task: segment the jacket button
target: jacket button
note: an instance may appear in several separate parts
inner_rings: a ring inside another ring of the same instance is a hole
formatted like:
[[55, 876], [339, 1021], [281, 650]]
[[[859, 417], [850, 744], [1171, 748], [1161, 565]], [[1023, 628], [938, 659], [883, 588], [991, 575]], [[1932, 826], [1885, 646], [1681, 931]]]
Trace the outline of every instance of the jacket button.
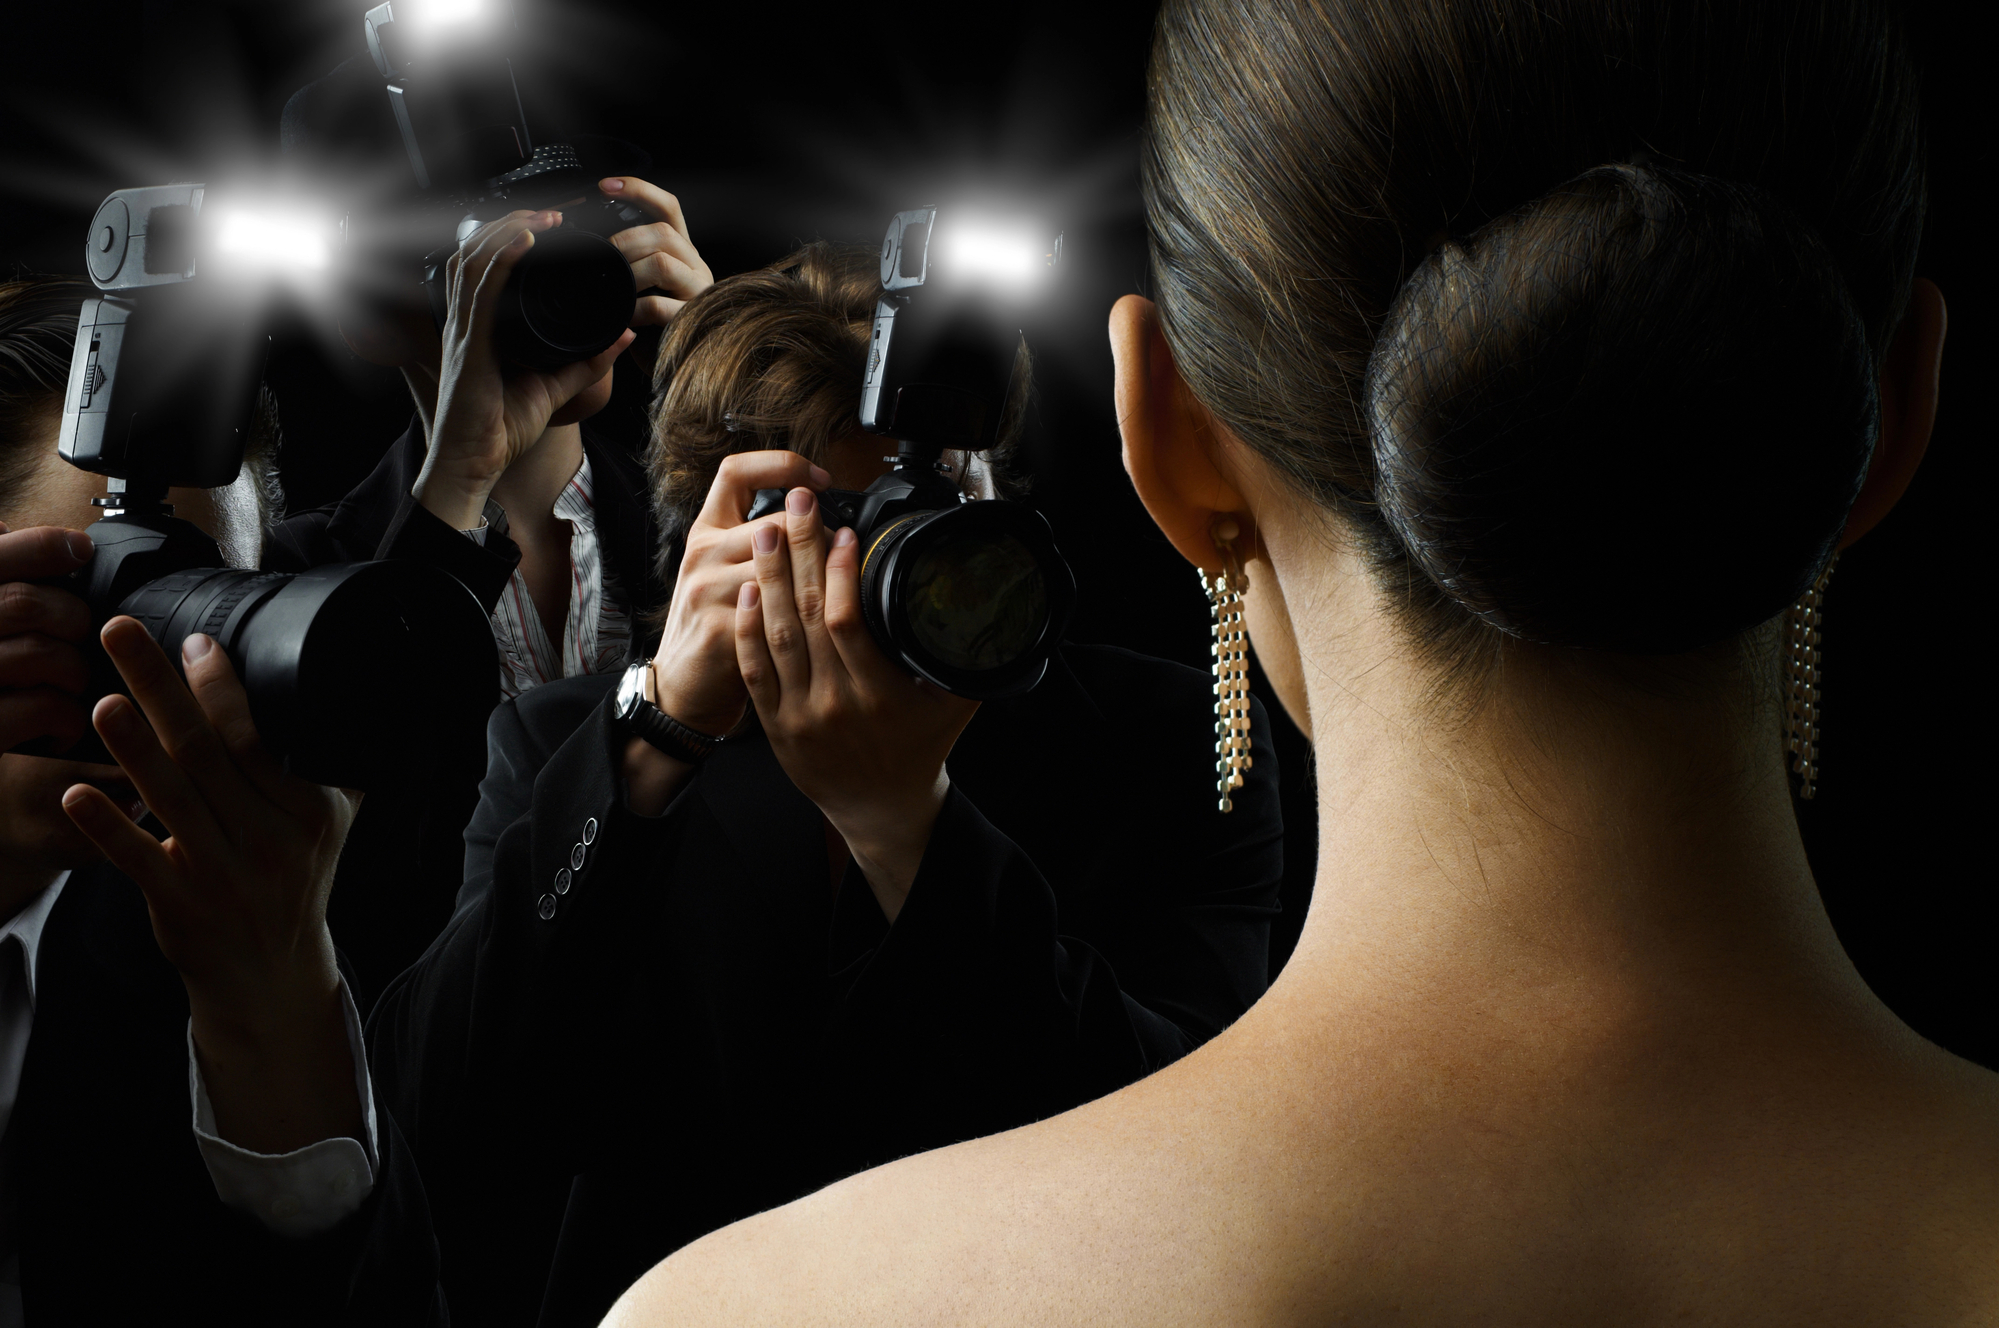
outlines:
[[557, 895], [566, 895], [570, 890], [573, 879], [572, 871], [566, 867], [556, 873], [554, 884], [554, 890]]
[[585, 845], [578, 843], [572, 847], [569, 862], [572, 869], [580, 871], [583, 866], [585, 858]]
[[582, 843], [587, 846], [593, 844], [598, 833], [599, 825], [597, 820], [593, 817], [586, 820], [582, 832]]
[[557, 901], [553, 894], [545, 894], [540, 897], [537, 907], [538, 916], [543, 920], [548, 920], [552, 918], [556, 910]]

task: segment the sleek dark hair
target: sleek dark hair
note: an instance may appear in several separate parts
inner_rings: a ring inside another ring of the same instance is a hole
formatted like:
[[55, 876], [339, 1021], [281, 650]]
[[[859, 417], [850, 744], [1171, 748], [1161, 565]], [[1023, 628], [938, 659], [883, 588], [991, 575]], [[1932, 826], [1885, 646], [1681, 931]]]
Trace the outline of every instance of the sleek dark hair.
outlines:
[[1672, 653], [1725, 639], [1782, 611], [1828, 560], [1870, 457], [1878, 410], [1873, 379], [1907, 302], [1924, 204], [1916, 82], [1897, 24], [1872, 0], [1271, 0], [1166, 0], [1154, 37], [1144, 164], [1155, 295], [1179, 369], [1199, 399], [1241, 440], [1345, 523], [1420, 641], [1454, 663], [1489, 657], [1498, 635], [1637, 653]]

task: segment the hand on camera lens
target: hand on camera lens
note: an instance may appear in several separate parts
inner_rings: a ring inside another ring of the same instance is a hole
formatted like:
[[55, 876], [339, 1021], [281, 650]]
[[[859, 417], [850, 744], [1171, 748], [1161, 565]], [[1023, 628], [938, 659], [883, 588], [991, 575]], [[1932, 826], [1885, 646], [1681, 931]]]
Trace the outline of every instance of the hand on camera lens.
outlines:
[[685, 303], [714, 283], [712, 274], [694, 246], [677, 197], [637, 177], [611, 177], [600, 182], [599, 189], [607, 196], [638, 205], [657, 219], [654, 223], [633, 227], [612, 236], [611, 241], [631, 265], [636, 287], [642, 292], [656, 290], [661, 293], [641, 295], [633, 325], [664, 326], [671, 323]]
[[79, 597], [43, 582], [71, 574], [89, 563], [93, 551], [87, 534], [50, 526], [12, 531], [0, 522], [0, 752], [42, 738], [53, 738], [60, 751], [84, 735], [87, 721], [81, 697], [87, 686], [87, 669], [78, 643], [89, 638], [89, 609]]
[[535, 235], [562, 223], [560, 212], [520, 212], [482, 226], [448, 262], [449, 312], [443, 335], [441, 380], [428, 457], [415, 491], [425, 507], [460, 530], [477, 526], [486, 496], [505, 469], [541, 437], [557, 409], [610, 372], [612, 363], [633, 338], [630, 331], [598, 355], [551, 372], [502, 368], [493, 341], [499, 298], [516, 265], [532, 248]]
[[335, 866], [360, 797], [287, 776], [263, 746], [252, 722], [248, 699], [225, 653], [206, 636], [189, 636], [183, 646], [186, 684], [138, 621], [120, 616], [106, 625], [100, 639], [133, 694], [100, 700], [92, 722], [144, 802], [171, 833], [158, 843], [92, 786], [73, 785], [62, 802], [73, 821], [144, 892], [159, 948], [179, 971], [188, 992], [194, 1038], [222, 1137], [256, 1152], [287, 1152], [320, 1139], [361, 1136], [361, 1114], [339, 994], [341, 978], [324, 915]]
[[735, 625], [739, 669], [769, 740], [788, 775], [842, 835], [891, 921], [895, 917], [915, 877], [948, 786], [945, 759], [978, 706], [912, 677], [883, 656], [863, 621], [859, 586], [860, 552], [852, 530], [843, 528], [829, 543], [812, 492], [795, 488], [789, 496], [783, 530], [760, 522], [753, 542], [755, 577], [741, 589]]
[[225, 653], [203, 635], [187, 638], [185, 684], [139, 622], [119, 616], [105, 626], [101, 639], [133, 695], [104, 697], [93, 712], [94, 726], [146, 805], [171, 833], [157, 842], [93, 786], [75, 785], [64, 796], [64, 808], [83, 832], [146, 894], [160, 950], [180, 970], [198, 1014], [226, 1012], [231, 1020], [255, 1022], [303, 998], [337, 989], [337, 969], [324, 917], [335, 866], [360, 795], [315, 785], [286, 774], [261, 743], [251, 718], [248, 699]]

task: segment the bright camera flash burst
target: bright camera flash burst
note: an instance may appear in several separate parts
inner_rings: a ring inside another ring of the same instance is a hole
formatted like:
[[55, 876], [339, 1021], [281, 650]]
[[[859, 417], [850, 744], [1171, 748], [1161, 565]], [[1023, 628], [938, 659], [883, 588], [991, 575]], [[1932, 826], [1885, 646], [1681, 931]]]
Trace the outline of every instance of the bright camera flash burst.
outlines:
[[482, 0], [418, 0], [418, 4], [411, 7], [415, 10], [415, 17], [424, 25], [438, 26], [470, 20], [479, 16], [483, 7]]
[[1030, 281], [1047, 271], [1049, 265], [1044, 246], [1025, 234], [974, 228], [959, 229], [951, 228], [939, 237], [945, 261], [953, 273], [1019, 282]]
[[304, 270], [323, 270], [330, 261], [329, 245], [322, 228], [301, 217], [233, 211], [222, 216], [215, 244], [216, 250], [246, 264], [262, 268]]

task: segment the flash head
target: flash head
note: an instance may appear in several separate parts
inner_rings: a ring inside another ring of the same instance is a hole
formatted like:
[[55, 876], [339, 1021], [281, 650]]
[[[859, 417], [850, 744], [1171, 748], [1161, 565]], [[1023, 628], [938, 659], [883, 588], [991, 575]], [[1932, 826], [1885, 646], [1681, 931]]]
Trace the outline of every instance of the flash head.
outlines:
[[984, 451], [994, 446], [1020, 371], [1023, 340], [1014, 311], [1052, 277], [1060, 262], [1062, 236], [1041, 239], [1025, 228], [1010, 228], [929, 206], [895, 214], [887, 228], [881, 252], [881, 292], [873, 323], [859, 419], [863, 428], [933, 454], [946, 450]]

